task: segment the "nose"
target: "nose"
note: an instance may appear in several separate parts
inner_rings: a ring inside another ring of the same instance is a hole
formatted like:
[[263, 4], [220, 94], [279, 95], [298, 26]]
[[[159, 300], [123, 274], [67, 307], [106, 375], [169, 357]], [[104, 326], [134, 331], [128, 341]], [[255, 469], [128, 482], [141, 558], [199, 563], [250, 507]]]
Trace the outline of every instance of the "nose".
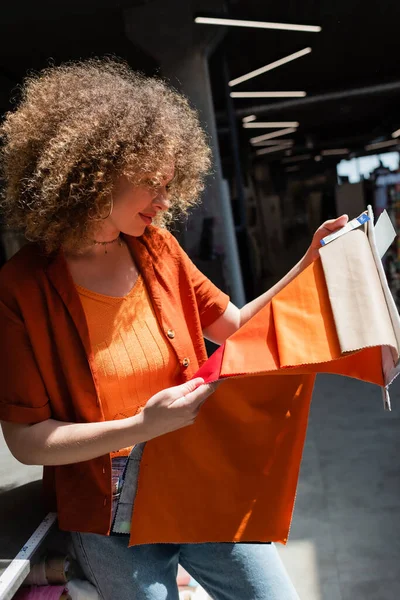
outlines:
[[168, 210], [171, 206], [171, 202], [169, 198], [168, 197], [168, 193], [165, 187], [163, 187], [163, 189], [162, 187], [154, 200], [153, 199], [153, 204], [158, 207], [159, 207], [160, 210]]

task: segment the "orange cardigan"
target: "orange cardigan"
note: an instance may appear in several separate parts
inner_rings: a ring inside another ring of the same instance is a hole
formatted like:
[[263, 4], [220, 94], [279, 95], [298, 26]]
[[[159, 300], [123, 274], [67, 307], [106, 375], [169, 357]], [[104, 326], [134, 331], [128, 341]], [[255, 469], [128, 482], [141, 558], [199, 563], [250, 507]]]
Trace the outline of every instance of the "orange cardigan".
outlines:
[[[0, 420], [22, 423], [35, 423], [49, 418], [69, 422], [91, 422], [105, 420], [99, 399], [95, 364], [83, 309], [62, 252], [48, 258], [36, 244], [28, 244], [0, 270], [0, 378], [2, 389], [0, 400]], [[226, 309], [229, 298], [209, 281], [193, 264], [170, 233], [151, 226], [141, 238], [125, 237], [148, 289], [159, 323], [180, 364], [179, 383], [189, 380], [207, 359], [202, 330], [216, 320]], [[50, 509], [57, 510], [60, 529], [105, 534], [109, 532], [111, 512], [111, 457], [107, 455], [92, 460], [70, 465], [44, 468], [44, 482]]]

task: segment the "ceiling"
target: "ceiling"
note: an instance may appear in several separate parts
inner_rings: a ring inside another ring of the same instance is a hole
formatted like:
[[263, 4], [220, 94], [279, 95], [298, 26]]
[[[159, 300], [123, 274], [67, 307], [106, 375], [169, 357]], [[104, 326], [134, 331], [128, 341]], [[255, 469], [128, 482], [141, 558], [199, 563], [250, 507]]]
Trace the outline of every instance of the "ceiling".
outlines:
[[[257, 0], [236, 0], [229, 3], [229, 18], [322, 26], [321, 33], [310, 33], [249, 28], [229, 27], [223, 43], [229, 69], [229, 78], [233, 79], [251, 71], [308, 47], [312, 47], [312, 53], [232, 87], [231, 91], [306, 91], [307, 97], [303, 99], [233, 99], [233, 105], [236, 113], [242, 149], [249, 148], [249, 138], [272, 131], [259, 129], [243, 130], [241, 120], [245, 115], [256, 114], [258, 121], [296, 121], [301, 124], [295, 135], [286, 136], [295, 141], [294, 153], [319, 152], [324, 149], [345, 148], [358, 153], [365, 153], [365, 146], [374, 141], [391, 139], [391, 133], [400, 127], [400, 47], [398, 3], [394, 0], [383, 0], [377, 10], [358, 0], [283, 0], [274, 3]], [[222, 89], [214, 84], [214, 95], [221, 133], [227, 121], [226, 100]], [[221, 80], [221, 70], [216, 57], [212, 69], [214, 82]], [[262, 160], [275, 160], [282, 155], [266, 154]]]
[[[375, 140], [390, 139], [392, 132], [400, 127], [400, 47], [398, 2], [394, 0], [383, 0], [377, 9], [368, 8], [367, 3], [359, 0], [281, 0], [273, 3], [260, 0], [232, 0], [225, 2], [225, 11], [218, 14], [197, 10], [206, 0], [185, 0], [194, 3], [198, 14], [254, 20], [322, 26], [322, 33], [309, 33], [232, 27], [224, 29], [225, 34], [210, 61], [213, 93], [223, 154], [229, 154], [228, 117], [222, 62], [225, 57], [229, 79], [235, 78], [307, 47], [313, 48], [311, 54], [235, 86], [232, 91], [279, 91], [304, 90], [308, 97], [297, 99], [236, 99], [232, 101], [237, 120], [241, 153], [254, 153], [249, 138], [272, 130], [242, 129], [242, 116], [255, 113], [261, 121], [296, 121], [301, 124], [295, 134], [288, 136], [296, 143], [293, 152], [318, 154], [322, 149], [346, 147], [353, 152], [365, 152], [364, 146]], [[0, 112], [10, 109], [9, 98], [12, 91], [29, 69], [38, 69], [48, 64], [50, 58], [56, 63], [66, 60], [95, 55], [115, 54], [127, 59], [132, 66], [150, 74], [158, 70], [157, 61], [126, 39], [123, 14], [124, 9], [142, 4], [151, 4], [153, 0], [70, 0], [66, 2], [38, 1], [34, 3], [3, 0], [0, 11]], [[283, 153], [263, 155], [263, 160], [282, 160]], [[175, 8], [184, 0], [166, 0]], [[219, 6], [219, 2], [208, 2], [208, 6]], [[214, 27], [207, 24], [194, 27]], [[374, 87], [368, 94], [365, 89]]]
[[132, 66], [150, 74], [154, 73], [158, 68], [158, 64], [153, 58], [138, 47], [134, 46], [125, 34], [123, 10], [126, 6], [145, 4], [152, 0], [72, 0], [57, 2], [38, 0], [34, 3], [30, 2], [3, 0], [0, 9], [0, 112], [10, 109], [10, 95], [29, 70], [36, 71], [52, 63], [58, 64], [64, 61], [109, 54], [120, 56], [128, 61]]

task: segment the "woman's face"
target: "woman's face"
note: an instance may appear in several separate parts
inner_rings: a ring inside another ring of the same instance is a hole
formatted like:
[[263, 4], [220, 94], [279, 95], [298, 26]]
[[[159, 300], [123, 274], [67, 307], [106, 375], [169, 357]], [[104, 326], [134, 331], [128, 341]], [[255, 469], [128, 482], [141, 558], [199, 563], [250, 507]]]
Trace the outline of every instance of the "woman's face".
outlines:
[[167, 210], [170, 206], [170, 202], [168, 199], [168, 185], [172, 181], [174, 174], [174, 168], [172, 167], [165, 170], [162, 180], [156, 185], [154, 185], [154, 175], [150, 173], [143, 177], [140, 184], [132, 184], [125, 176], [121, 176], [117, 181], [113, 191], [113, 209], [111, 214], [104, 222], [103, 233], [114, 231], [121, 232], [133, 236], [140, 236], [144, 233], [146, 226], [150, 225], [155, 216], [161, 211]]

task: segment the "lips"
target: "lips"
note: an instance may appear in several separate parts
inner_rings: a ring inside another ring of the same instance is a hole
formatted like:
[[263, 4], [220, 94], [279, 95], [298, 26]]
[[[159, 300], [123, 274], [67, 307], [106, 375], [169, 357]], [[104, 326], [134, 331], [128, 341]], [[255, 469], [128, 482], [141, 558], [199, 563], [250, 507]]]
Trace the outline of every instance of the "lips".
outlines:
[[146, 225], [150, 225], [152, 222], [152, 217], [139, 213], [139, 215]]

